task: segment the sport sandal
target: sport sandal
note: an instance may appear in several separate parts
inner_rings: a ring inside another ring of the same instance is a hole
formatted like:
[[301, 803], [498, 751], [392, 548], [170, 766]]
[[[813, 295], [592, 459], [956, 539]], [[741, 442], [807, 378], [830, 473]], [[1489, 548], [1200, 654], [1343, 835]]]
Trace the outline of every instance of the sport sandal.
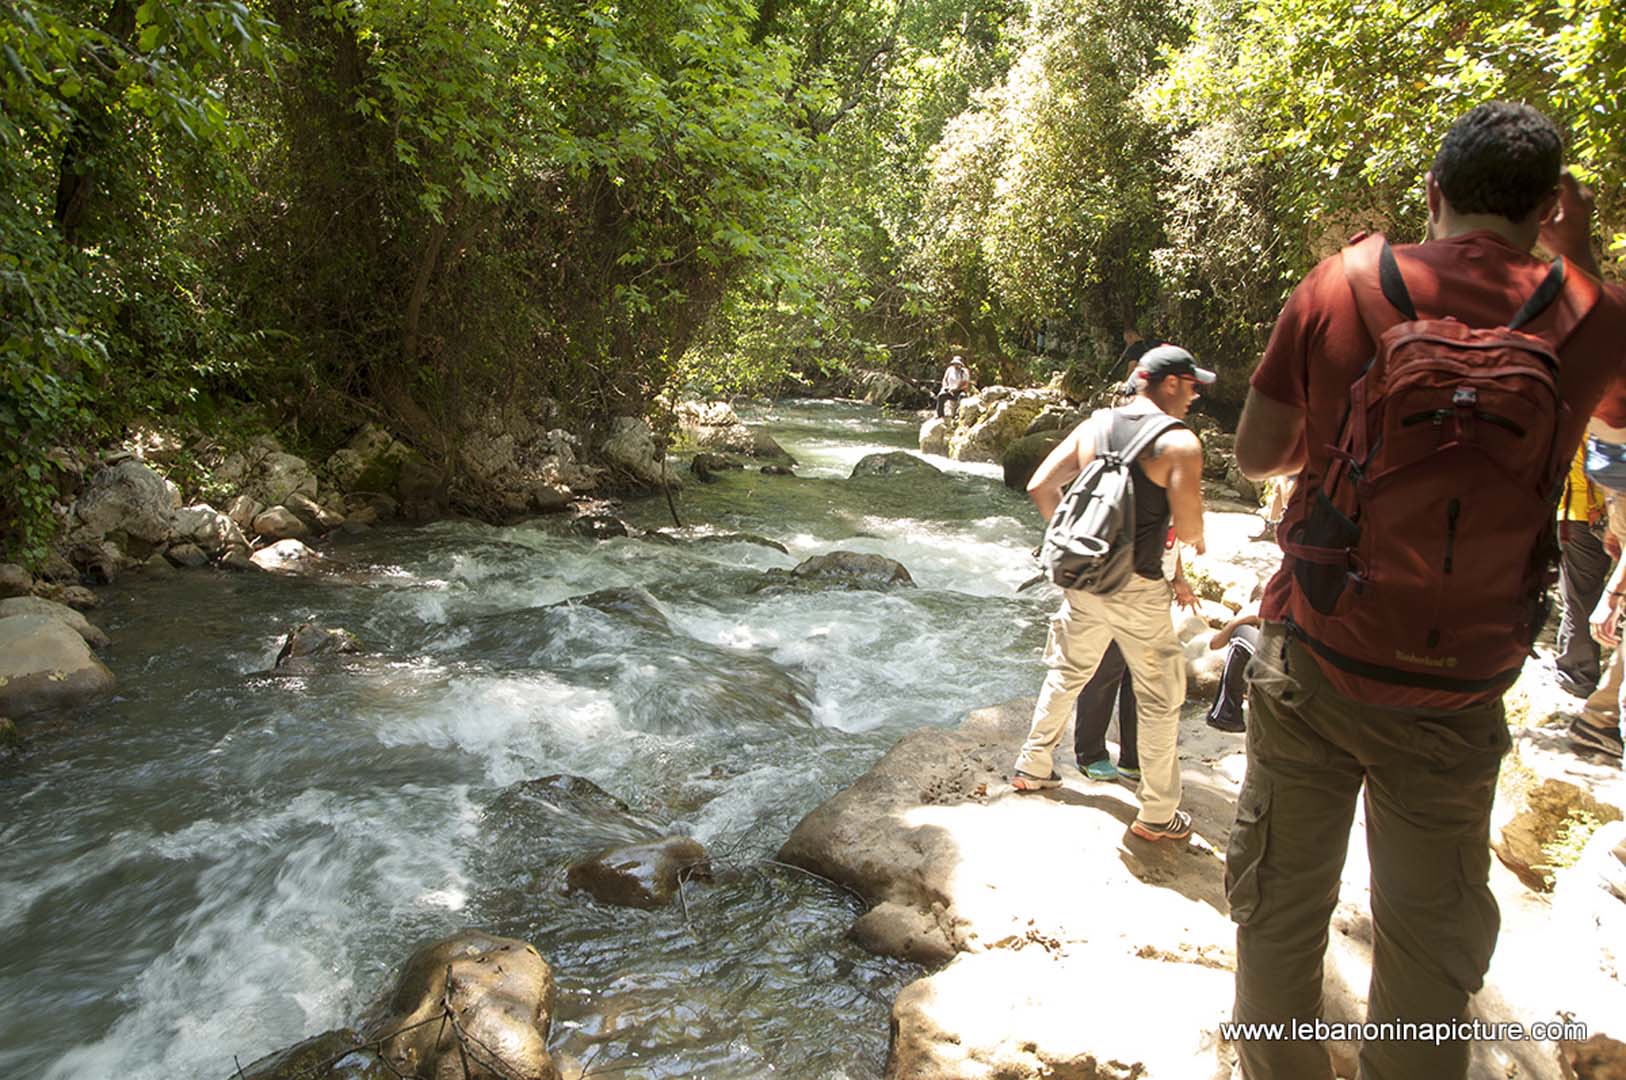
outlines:
[[1622, 736], [1619, 727], [1608, 728], [1590, 723], [1583, 717], [1576, 717], [1572, 721], [1568, 731], [1568, 736], [1572, 747], [1578, 750], [1604, 755], [1617, 762], [1622, 758], [1623, 752]]
[[1143, 822], [1137, 818], [1131, 825], [1131, 833], [1147, 841], [1172, 840], [1186, 839], [1192, 831], [1192, 818], [1187, 812], [1177, 809], [1169, 821], [1160, 825]]
[[1032, 792], [1056, 788], [1061, 785], [1061, 777], [1053, 771], [1048, 778], [1040, 778], [1016, 769], [1011, 780], [1012, 786], [1017, 792]]

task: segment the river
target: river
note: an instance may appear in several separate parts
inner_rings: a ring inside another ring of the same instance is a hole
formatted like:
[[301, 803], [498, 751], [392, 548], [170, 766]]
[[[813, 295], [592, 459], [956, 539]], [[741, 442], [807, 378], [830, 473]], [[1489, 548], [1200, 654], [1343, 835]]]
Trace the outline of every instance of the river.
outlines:
[[[264, 1053], [356, 1019], [417, 943], [470, 925], [531, 941], [554, 967], [560, 990], [552, 1043], [613, 1076], [876, 1078], [885, 1062], [890, 1002], [920, 969], [868, 955], [844, 938], [857, 904], [834, 887], [766, 862], [805, 813], [856, 778], [904, 732], [1036, 690], [1048, 589], [1017, 595], [1039, 527], [1025, 499], [1000, 485], [997, 468], [932, 459], [942, 477], [846, 479], [864, 454], [915, 447], [916, 422], [857, 405], [797, 401], [746, 412], [801, 461], [797, 478], [733, 472], [712, 486], [689, 482], [679, 499], [686, 529], [673, 531], [664, 499], [628, 504], [627, 521], [676, 533], [681, 543], [621, 537], [597, 543], [541, 524], [497, 528], [463, 522], [376, 531], [326, 551], [346, 572], [303, 578], [207, 571], [118, 579], [92, 616], [114, 639], [102, 657], [120, 678], [116, 696], [70, 723], [34, 733], [29, 755], [0, 769], [0, 1075], [60, 1080], [221, 1080]], [[652, 912], [612, 908], [559, 889], [569, 861], [628, 838], [626, 816], [487, 813], [510, 784], [561, 772], [586, 778], [628, 803], [637, 822], [698, 837], [718, 861], [717, 881], [686, 886], [687, 906]], [[877, 591], [760, 589], [766, 572], [836, 548], [881, 553], [905, 564], [919, 587]], [[269, 671], [286, 630], [307, 619], [353, 631], [367, 655], [293, 676]], [[772, 538], [790, 551], [721, 536], [738, 532]]]

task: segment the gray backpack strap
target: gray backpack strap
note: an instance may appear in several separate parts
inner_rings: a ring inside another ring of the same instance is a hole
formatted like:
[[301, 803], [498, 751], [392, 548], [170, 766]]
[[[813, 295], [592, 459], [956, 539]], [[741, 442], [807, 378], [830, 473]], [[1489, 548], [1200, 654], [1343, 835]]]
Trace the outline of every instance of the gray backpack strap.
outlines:
[[1126, 466], [1134, 462], [1159, 436], [1176, 427], [1186, 427], [1181, 420], [1165, 415], [1159, 419], [1155, 419], [1148, 423], [1144, 423], [1127, 445], [1116, 452], [1105, 448], [1107, 441], [1104, 435], [1098, 443], [1097, 453], [1101, 455], [1113, 454]]

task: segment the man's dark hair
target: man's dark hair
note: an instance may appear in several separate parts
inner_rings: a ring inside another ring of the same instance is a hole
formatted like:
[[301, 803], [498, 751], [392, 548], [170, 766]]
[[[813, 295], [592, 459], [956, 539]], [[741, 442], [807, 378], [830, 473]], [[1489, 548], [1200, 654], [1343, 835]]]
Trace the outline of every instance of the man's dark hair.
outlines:
[[1433, 175], [1449, 205], [1459, 214], [1491, 214], [1522, 222], [1556, 189], [1562, 164], [1562, 138], [1551, 120], [1526, 104], [1499, 101], [1479, 105], [1457, 120], [1443, 139], [1432, 167]]

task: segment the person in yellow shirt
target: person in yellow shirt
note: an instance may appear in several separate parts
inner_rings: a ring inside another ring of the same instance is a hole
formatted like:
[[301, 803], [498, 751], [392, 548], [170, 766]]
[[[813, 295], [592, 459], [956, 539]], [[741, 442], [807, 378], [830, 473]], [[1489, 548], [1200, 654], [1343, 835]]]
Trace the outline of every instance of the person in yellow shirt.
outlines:
[[1589, 631], [1588, 619], [1601, 594], [1612, 562], [1605, 547], [1606, 513], [1604, 492], [1588, 478], [1584, 469], [1587, 447], [1584, 439], [1573, 461], [1558, 510], [1558, 524], [1562, 553], [1560, 568], [1562, 612], [1557, 634], [1556, 681], [1567, 693], [1584, 698], [1596, 691], [1600, 678], [1600, 648]]

